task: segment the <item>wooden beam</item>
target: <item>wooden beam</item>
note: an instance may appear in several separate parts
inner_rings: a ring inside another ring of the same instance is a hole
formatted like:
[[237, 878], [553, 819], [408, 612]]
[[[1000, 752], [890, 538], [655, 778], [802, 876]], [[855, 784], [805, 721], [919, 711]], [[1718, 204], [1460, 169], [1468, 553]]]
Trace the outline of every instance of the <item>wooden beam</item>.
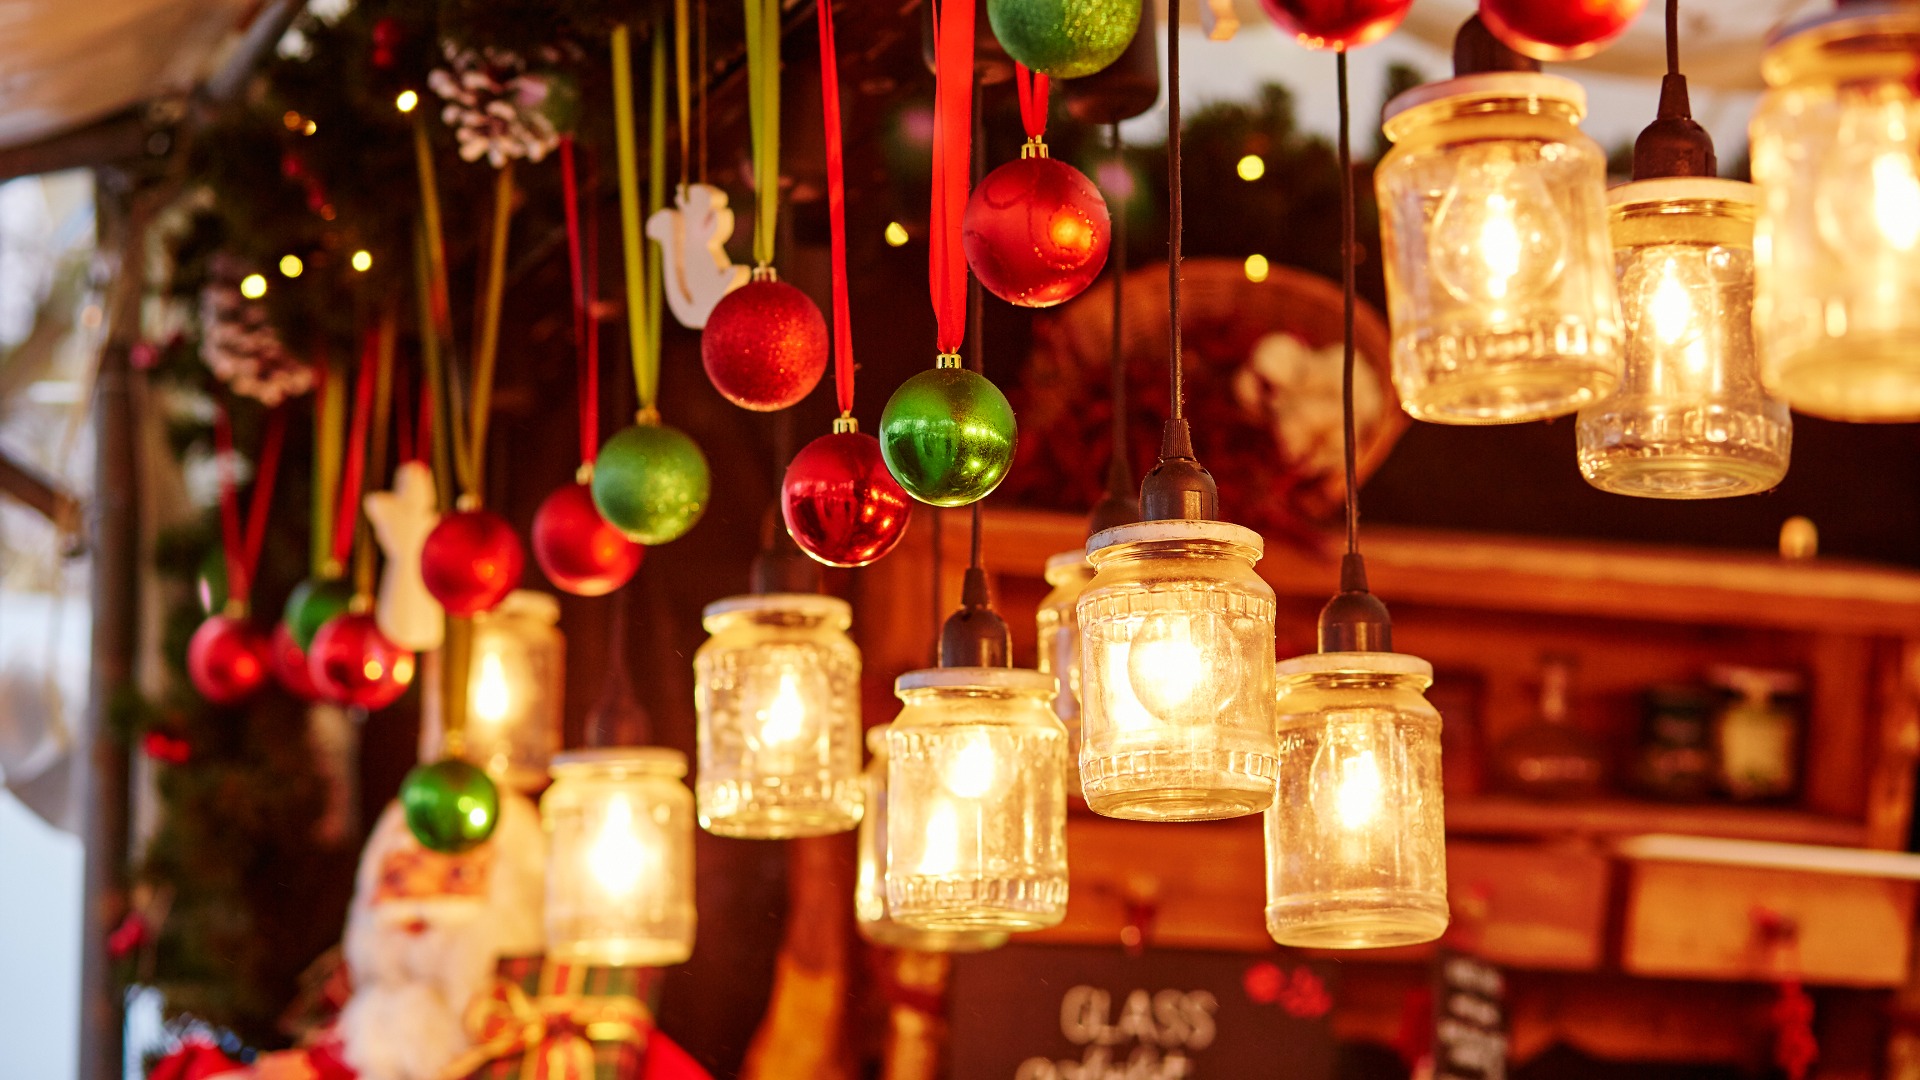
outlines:
[[0, 448], [0, 492], [12, 497], [40, 514], [58, 527], [78, 525], [81, 508], [79, 501], [35, 468], [17, 460]]
[[77, 168], [100, 167], [128, 162], [148, 156], [164, 155], [172, 146], [172, 134], [149, 123], [146, 106], [140, 104], [86, 125], [27, 144], [0, 149], [0, 182], [16, 178]]

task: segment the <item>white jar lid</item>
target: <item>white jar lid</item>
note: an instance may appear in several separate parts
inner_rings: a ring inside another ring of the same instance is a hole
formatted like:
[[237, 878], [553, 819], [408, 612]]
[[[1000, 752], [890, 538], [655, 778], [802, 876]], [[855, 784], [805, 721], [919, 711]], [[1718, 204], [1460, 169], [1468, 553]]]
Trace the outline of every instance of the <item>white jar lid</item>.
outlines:
[[1058, 681], [1056, 676], [1030, 669], [993, 667], [946, 667], [910, 671], [898, 677], [895, 683], [896, 693], [922, 689], [969, 689], [1026, 691], [1043, 692], [1049, 695], [1057, 693]]
[[851, 622], [851, 605], [846, 601], [835, 597], [812, 593], [768, 593], [734, 596], [712, 602], [703, 609], [703, 621], [727, 614], [789, 614], [830, 620], [836, 618], [845, 623]]
[[649, 773], [663, 773], [683, 778], [688, 770], [685, 753], [665, 747], [646, 746], [642, 747], [609, 747], [578, 749], [555, 754], [551, 760], [550, 768], [557, 775], [565, 770]]
[[1276, 665], [1276, 675], [1283, 678], [1291, 675], [1330, 673], [1357, 673], [1420, 677], [1431, 681], [1433, 670], [1431, 663], [1413, 655], [1395, 652], [1325, 652], [1302, 655], [1279, 661]]
[[1757, 188], [1751, 183], [1728, 179], [1704, 177], [1660, 177], [1616, 185], [1608, 190], [1608, 206], [1615, 207], [1633, 204], [1694, 200], [1706, 200], [1753, 205], [1757, 204]]
[[546, 592], [524, 589], [516, 589], [509, 592], [489, 614], [526, 617], [548, 624], [557, 624], [561, 615], [560, 604], [556, 597]]
[[1587, 100], [1584, 86], [1570, 79], [1536, 72], [1492, 72], [1467, 75], [1421, 85], [1403, 92], [1388, 102], [1383, 113], [1383, 120], [1389, 120], [1409, 110], [1425, 105], [1458, 98], [1531, 98], [1565, 103], [1572, 106], [1577, 119], [1586, 116]]
[[1044, 570], [1047, 575], [1051, 575], [1057, 570], [1067, 569], [1087, 565], [1086, 552], [1085, 547], [1071, 550], [1059, 552], [1048, 557], [1044, 565]]
[[1086, 553], [1089, 558], [1102, 549], [1119, 544], [1158, 541], [1211, 541], [1253, 548], [1256, 562], [1264, 552], [1263, 538], [1255, 531], [1229, 522], [1199, 519], [1164, 519], [1136, 522], [1107, 529], [1093, 535], [1087, 542]]

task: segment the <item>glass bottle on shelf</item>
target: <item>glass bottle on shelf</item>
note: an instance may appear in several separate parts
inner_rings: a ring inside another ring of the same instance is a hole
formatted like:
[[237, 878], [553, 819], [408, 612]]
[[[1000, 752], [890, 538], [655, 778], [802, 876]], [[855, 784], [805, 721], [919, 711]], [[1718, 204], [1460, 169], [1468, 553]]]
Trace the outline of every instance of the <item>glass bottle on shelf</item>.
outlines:
[[1572, 723], [1569, 701], [1575, 660], [1569, 656], [1551, 655], [1542, 659], [1538, 713], [1534, 722], [1504, 739], [1496, 751], [1496, 772], [1504, 787], [1516, 793], [1542, 799], [1574, 799], [1597, 794], [1605, 781], [1606, 767], [1603, 751], [1595, 739]]
[[1709, 671], [1709, 681], [1729, 695], [1715, 719], [1714, 729], [1718, 787], [1739, 802], [1785, 799], [1794, 793], [1799, 780], [1798, 755], [1801, 723], [1792, 696], [1799, 692], [1803, 681], [1796, 672], [1723, 665]]
[[1710, 793], [1715, 780], [1713, 741], [1713, 700], [1710, 691], [1695, 685], [1679, 684], [1650, 687], [1644, 695], [1642, 726], [1634, 770], [1636, 786], [1644, 795], [1671, 800], [1694, 800]]

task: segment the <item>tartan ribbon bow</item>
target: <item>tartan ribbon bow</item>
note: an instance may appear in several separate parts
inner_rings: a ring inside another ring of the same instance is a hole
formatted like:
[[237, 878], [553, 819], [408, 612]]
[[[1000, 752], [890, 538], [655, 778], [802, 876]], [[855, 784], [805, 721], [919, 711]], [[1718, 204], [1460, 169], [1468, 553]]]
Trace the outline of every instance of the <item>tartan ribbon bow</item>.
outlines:
[[442, 1075], [447, 1080], [464, 1080], [485, 1064], [516, 1054], [524, 1055], [521, 1075], [530, 1080], [593, 1080], [595, 1073], [595, 1044], [622, 1043], [640, 1048], [645, 1046], [652, 1017], [644, 1005], [630, 997], [559, 994], [530, 997], [517, 983], [497, 978], [490, 993], [478, 996], [468, 1009], [463, 1024], [476, 1045], [449, 1064]]

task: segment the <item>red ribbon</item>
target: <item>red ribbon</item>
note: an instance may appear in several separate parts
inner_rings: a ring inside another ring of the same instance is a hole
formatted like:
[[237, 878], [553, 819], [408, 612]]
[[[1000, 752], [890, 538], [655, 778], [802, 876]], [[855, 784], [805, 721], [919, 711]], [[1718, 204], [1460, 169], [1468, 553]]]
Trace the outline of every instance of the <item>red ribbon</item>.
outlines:
[[1036, 74], [1016, 61], [1014, 79], [1019, 101], [1019, 107], [1023, 126], [1030, 141], [1043, 142], [1049, 109], [1050, 78], [1044, 73]]
[[[582, 463], [593, 463], [597, 454], [598, 392], [597, 333], [593, 325], [590, 308], [594, 286], [588, 278], [594, 274], [595, 251], [589, 251], [584, 259], [574, 138], [564, 135], [560, 144], [570, 274], [574, 305], [574, 334], [576, 350], [576, 384], [579, 415], [579, 444]], [[597, 229], [589, 234], [592, 246], [597, 248]]]
[[360, 494], [366, 465], [367, 439], [379, 346], [378, 332], [370, 329], [363, 337], [363, 345], [341, 481], [339, 509], [336, 515], [332, 554], [335, 563], [344, 566], [351, 552], [355, 529], [358, 521]]
[[228, 574], [227, 591], [229, 599], [243, 606], [249, 601], [252, 581], [263, 545], [265, 528], [285, 432], [285, 412], [277, 407], [269, 413], [256, 470], [255, 485], [243, 528], [233, 466], [234, 447], [230, 420], [224, 408], [216, 404], [214, 434], [217, 452], [223, 549]]
[[936, 71], [930, 259], [931, 294], [937, 322], [937, 344], [941, 353], [957, 355], [965, 338], [968, 270], [959, 236], [969, 191], [972, 121], [971, 117], [975, 23], [974, 0], [937, 0], [935, 5]]
[[830, 0], [820, 0], [817, 4], [823, 109], [825, 127], [827, 184], [830, 222], [831, 262], [836, 401], [841, 416], [850, 416], [853, 408], [855, 371], [850, 323], [845, 231], [845, 198], [843, 142], [837, 62]]

